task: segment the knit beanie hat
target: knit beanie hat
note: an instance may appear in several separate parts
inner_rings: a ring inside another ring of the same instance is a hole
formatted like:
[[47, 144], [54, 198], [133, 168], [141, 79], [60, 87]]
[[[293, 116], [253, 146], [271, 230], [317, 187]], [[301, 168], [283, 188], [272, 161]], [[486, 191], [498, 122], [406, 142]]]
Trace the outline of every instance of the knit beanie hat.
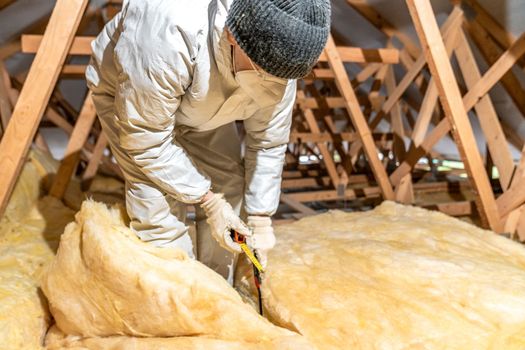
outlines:
[[268, 73], [281, 78], [294, 79], [306, 76], [315, 64], [325, 46], [330, 30], [330, 0], [234, 0], [227, 16], [226, 25], [240, 46], [252, 61]]

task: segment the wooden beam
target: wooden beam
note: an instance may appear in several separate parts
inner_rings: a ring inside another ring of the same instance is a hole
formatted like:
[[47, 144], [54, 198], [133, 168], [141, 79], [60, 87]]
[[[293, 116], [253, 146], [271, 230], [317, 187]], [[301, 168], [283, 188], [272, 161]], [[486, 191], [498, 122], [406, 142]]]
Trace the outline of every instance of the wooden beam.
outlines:
[[89, 0], [57, 0], [43, 39], [42, 44], [34, 60], [5, 134], [0, 144], [0, 215], [2, 215], [7, 205], [9, 198], [25, 160], [29, 148], [57, 80], [73, 39], [76, 30]]
[[514, 175], [512, 181], [510, 188], [502, 195], [497, 199], [498, 206], [500, 211], [500, 215], [505, 218], [507, 215], [509, 216], [506, 221], [512, 220], [512, 216], [516, 215], [517, 208], [525, 202], [525, 188], [524, 190], [525, 182], [525, 146], [523, 146], [521, 154], [521, 158]]
[[[504, 28], [488, 11], [475, 0], [462, 0], [462, 2], [466, 4], [473, 9], [476, 13], [475, 21], [481, 25], [499, 45], [499, 46], [505, 50], [507, 50], [516, 40], [515, 36]], [[521, 58], [518, 63], [523, 67], [525, 67], [525, 59]]]
[[[291, 131], [289, 142], [294, 143], [301, 142], [306, 143], [310, 142], [314, 143], [325, 142], [332, 142], [336, 141], [339, 142], [343, 141], [348, 142], [355, 142], [359, 140], [358, 135], [354, 132], [344, 132], [331, 134], [326, 132], [320, 133], [298, 132]], [[392, 133], [382, 133], [378, 132], [371, 135], [375, 141], [383, 141], [381, 140], [391, 141], [393, 137]]]
[[[292, 131], [290, 135], [289, 141], [290, 143], [303, 142], [321, 143], [324, 142], [332, 142], [334, 139], [331, 133], [326, 132], [320, 133], [298, 132], [294, 132]], [[344, 132], [336, 135], [341, 141], [352, 142], [357, 141], [358, 137], [355, 133], [351, 132]]]
[[467, 172], [477, 193], [476, 202], [482, 221], [494, 231], [499, 232], [503, 229], [493, 192], [483, 164], [458, 86], [439, 29], [429, 0], [406, 0], [418, 35], [422, 43], [423, 48], [429, 67], [438, 87], [441, 102], [446, 115], [453, 127], [453, 134]]
[[[504, 190], [509, 188], [514, 168], [514, 162], [504, 133], [499, 121], [496, 111], [488, 94], [485, 94], [475, 106], [476, 113], [480, 122], [490, 153], [499, 172], [501, 185]], [[464, 32], [461, 29], [458, 34], [459, 40], [456, 52], [457, 60], [465, 82], [468, 89], [473, 89], [479, 86], [483, 78], [475, 60], [475, 58]], [[466, 95], [463, 100], [465, 106], [470, 103]]]
[[[523, 231], [522, 213], [525, 212], [525, 205], [521, 205], [520, 207], [511, 211], [508, 215], [504, 215], [503, 219], [505, 223], [504, 231], [512, 234], [517, 231], [518, 225], [520, 225], [520, 237], [522, 237]], [[517, 183], [525, 176], [525, 147], [522, 147], [521, 158], [519, 163], [515, 171], [512, 181], [510, 191], [514, 191]]]
[[287, 205], [293, 209], [299, 212], [304, 214], [311, 215], [316, 214], [316, 211], [310, 208], [298, 201], [294, 199], [287, 194], [282, 194], [280, 200]]
[[469, 201], [461, 201], [457, 202], [452, 202], [432, 204], [422, 204], [421, 207], [431, 210], [437, 210], [451, 216], [457, 217], [460, 216], [470, 216], [474, 211], [474, 203]]
[[[316, 143], [322, 156], [322, 160], [332, 181], [333, 186], [336, 187], [340, 185], [340, 181], [339, 176], [335, 163], [333, 159], [333, 155], [330, 151], [325, 143]], [[311, 132], [318, 134], [321, 132], [318, 124], [314, 114], [311, 109], [305, 107], [300, 104], [301, 109], [305, 118], [307, 124]], [[305, 99], [304, 91], [299, 90], [297, 93], [298, 99]]]
[[[489, 65], [493, 66], [501, 56], [503, 52], [490, 36], [490, 34], [480, 25], [475, 21], [465, 22], [464, 25], [473, 40], [484, 58]], [[501, 83], [524, 118], [525, 116], [525, 92], [521, 85], [519, 80], [511, 70], [501, 77]]]
[[328, 62], [336, 77], [335, 81], [341, 94], [345, 101], [346, 108], [350, 116], [353, 125], [359, 135], [369, 163], [379, 186], [385, 199], [394, 200], [394, 193], [386, 172], [379, 159], [378, 153], [368, 125], [349, 80], [347, 74], [332, 37], [330, 35], [325, 50], [326, 54], [328, 58]]
[[437, 105], [439, 95], [438, 90], [433, 78], [431, 78], [428, 84], [428, 87], [424, 97], [414, 129], [412, 135], [412, 139], [415, 146], [418, 147], [423, 143], [426, 134], [432, 118], [432, 116]]
[[314, 178], [285, 179], [282, 180], [281, 188], [284, 190], [292, 189], [305, 188], [309, 188], [326, 187], [330, 186], [330, 179], [327, 175], [322, 177]]
[[91, 93], [89, 93], [85, 101], [67, 146], [64, 157], [60, 164], [59, 168], [52, 184], [49, 194], [55, 198], [62, 199], [67, 189], [67, 187], [77, 167], [80, 157], [80, 153], [89, 136], [91, 129], [96, 118], [96, 112], [91, 95]]
[[[386, 114], [388, 114], [393, 107], [399, 100], [426, 64], [426, 59], [422, 54], [411, 67], [399, 84], [389, 95], [381, 110], [369, 123], [372, 131], [377, 127]], [[447, 54], [451, 55], [456, 44], [456, 33], [461, 24], [463, 17], [462, 11], [456, 7], [442, 26], [441, 32], [446, 41]], [[430, 120], [426, 120], [433, 115], [427, 115], [429, 105], [433, 96], [426, 96], [423, 102], [427, 104], [419, 109], [425, 114], [421, 115], [418, 119], [423, 118], [419, 121], [418, 130], [418, 134], [423, 133], [426, 124], [426, 129]], [[425, 143], [420, 144], [421, 148], [418, 147], [414, 149], [414, 152], [427, 148], [428, 140], [434, 140], [439, 141], [435, 137], [439, 135], [434, 134], [432, 137], [428, 137]], [[392, 183], [396, 186], [406, 173], [402, 176], [395, 179], [398, 181]], [[359, 145], [357, 144], [353, 147], [355, 152], [359, 150]], [[434, 132], [442, 131], [444, 128], [436, 128]], [[414, 160], [415, 154], [408, 158]], [[427, 90], [432, 88], [429, 84]], [[446, 134], [445, 132], [440, 138]], [[429, 94], [434, 92], [429, 91]], [[389, 178], [392, 180], [392, 176]]]
[[354, 79], [352, 81], [352, 86], [356, 87], [361, 84], [367, 80], [377, 72], [382, 66], [382, 64], [376, 63], [371, 63], [373, 64], [368, 64], [362, 71], [358, 73]]
[[[335, 190], [323, 190], [319, 191], [314, 191], [290, 193], [286, 193], [287, 196], [301, 203], [319, 201], [333, 201], [342, 199]], [[419, 193], [441, 192], [445, 191], [450, 192], [456, 192], [468, 184], [459, 183], [439, 182], [433, 182], [431, 183], [414, 184], [414, 190]], [[344, 199], [351, 200], [361, 198], [377, 198], [381, 196], [381, 191], [379, 187], [375, 186], [367, 186], [365, 187], [350, 187], [346, 190]]]
[[[382, 63], [395, 64], [399, 63], [399, 51], [396, 49], [368, 49], [353, 47], [339, 46], [338, 50], [344, 62], [355, 63], [367, 63], [378, 62]], [[92, 55], [91, 42], [96, 38], [91, 36], [76, 36], [71, 47], [69, 54], [74, 55]], [[42, 40], [42, 35], [22, 35], [22, 53], [36, 53]], [[318, 60], [321, 62], [326, 62], [328, 57], [323, 53]]]
[[[76, 36], [73, 40], [69, 50], [66, 54], [73, 55], [92, 55], [91, 43], [97, 37], [91, 36]], [[43, 40], [43, 36], [41, 35], [25, 34], [21, 36], [21, 49], [23, 53], [31, 54], [32, 53], [37, 53], [38, 50]]]
[[102, 132], [96, 142], [92, 155], [84, 172], [82, 175], [82, 179], [83, 185], [86, 183], [90, 183], [94, 178], [102, 161], [104, 155], [104, 151], [108, 146], [108, 141], [104, 133]]
[[512, 67], [525, 52], [525, 33], [523, 33], [518, 40], [516, 40], [510, 48], [500, 56], [498, 60], [496, 61], [476, 84], [470, 88], [468, 93], [465, 96], [465, 105], [475, 105], [477, 101], [488, 93], [492, 88]]
[[66, 78], [72, 78], [85, 79], [85, 74], [87, 67], [87, 65], [78, 65], [76, 64], [74, 65], [69, 64], [64, 66], [62, 70], [61, 75]]
[[522, 177], [508, 191], [504, 193], [497, 199], [497, 203], [500, 215], [503, 217], [505, 216], [517, 208], [525, 202], [525, 177]]
[[[430, 153], [434, 145], [450, 131], [450, 122], [445, 118], [424, 138], [422, 143], [417, 147], [415, 147], [410, 150], [406, 160], [390, 175], [390, 180], [392, 184], [397, 185], [403, 176], [410, 172], [412, 168], [417, 162], [422, 157], [426, 154]], [[505, 134], [509, 135], [511, 143], [519, 149], [523, 148], [524, 141], [522, 140], [517, 132], [505, 124], [504, 120], [501, 120], [501, 126]], [[467, 102], [464, 97], [463, 101], [466, 110], [469, 110], [475, 106], [471, 104], [477, 102], [472, 99], [469, 101], [470, 105], [466, 105], [465, 102]]]
[[0, 60], [0, 121], [2, 130], [6, 130], [8, 123], [11, 118], [12, 112], [12, 106], [9, 95], [9, 91], [11, 87], [10, 78], [6, 68], [4, 62]]
[[296, 201], [303, 203], [307, 202], [324, 201], [349, 200], [360, 198], [376, 198], [381, 197], [381, 190], [377, 187], [367, 187], [360, 189], [346, 189], [344, 196], [345, 197], [341, 197], [337, 191], [333, 190], [313, 191], [293, 193], [287, 193], [288, 197]]
[[[406, 154], [405, 143], [405, 134], [400, 104], [398, 102], [392, 109], [390, 117], [390, 122], [393, 134], [394, 134], [393, 147], [394, 155], [395, 153], [397, 159], [401, 161], [405, 158]], [[406, 204], [410, 204], [414, 202], [415, 199], [413, 190], [411, 174], [407, 174], [401, 180], [399, 185], [395, 189], [395, 195], [396, 201]], [[395, 77], [393, 67], [389, 66], [385, 80], [385, 82], [387, 93], [391, 93], [396, 87]]]
[[[389, 95], [389, 97], [382, 107], [382, 113], [388, 114], [392, 108], [402, 96], [427, 63], [424, 55], [420, 55], [412, 67], [403, 78], [397, 86], [395, 90]], [[443, 25], [441, 29], [441, 32], [444, 38], [448, 38], [451, 34], [455, 34], [463, 19], [463, 13], [459, 8], [455, 8]], [[447, 40], [448, 51], [452, 51], [455, 45], [455, 39]], [[454, 39], [455, 35], [452, 36]]]
[[[372, 49], [368, 49], [353, 47], [338, 46], [337, 49], [341, 58], [342, 62], [355, 63], [376, 63], [395, 64], [399, 63], [399, 50], [390, 48]], [[323, 52], [318, 60], [321, 62], [327, 62], [328, 59], [325, 53]]]

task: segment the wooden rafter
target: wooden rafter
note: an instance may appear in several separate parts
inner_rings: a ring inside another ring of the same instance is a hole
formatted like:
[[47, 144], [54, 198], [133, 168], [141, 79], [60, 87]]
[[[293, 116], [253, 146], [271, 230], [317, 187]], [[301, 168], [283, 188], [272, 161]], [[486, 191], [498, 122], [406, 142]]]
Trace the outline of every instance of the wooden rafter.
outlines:
[[4, 136], [0, 144], [0, 200], [0, 216], [4, 212], [15, 183], [23, 164], [30, 145], [46, 107], [73, 39], [75, 33], [87, 5], [88, 0], [57, 0], [42, 43], [29, 72], [27, 79]]
[[336, 77], [335, 81], [342, 96], [345, 102], [345, 106], [350, 116], [353, 125], [359, 135], [369, 163], [380, 188], [385, 199], [394, 199], [394, 193], [385, 170], [382, 165], [378, 157], [378, 153], [376, 147], [366, 120], [360, 107], [357, 99], [333, 39], [329, 36], [325, 51], [328, 58], [328, 62]]
[[419, 37], [423, 45], [423, 49], [432, 74], [438, 87], [441, 102], [448, 120], [454, 126], [453, 133], [455, 140], [469, 176], [477, 193], [477, 204], [480, 215], [487, 225], [496, 232], [503, 232], [498, 209], [491, 186], [484, 167], [466, 111], [445, 47], [429, 0], [406, 0]]

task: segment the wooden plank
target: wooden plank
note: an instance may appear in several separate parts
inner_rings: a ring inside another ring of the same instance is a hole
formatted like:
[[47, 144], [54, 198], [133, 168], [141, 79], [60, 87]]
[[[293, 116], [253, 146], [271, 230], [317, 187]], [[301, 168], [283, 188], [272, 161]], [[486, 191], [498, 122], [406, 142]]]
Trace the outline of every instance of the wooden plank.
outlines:
[[[317, 146], [322, 156], [322, 161], [325, 166], [332, 181], [333, 186], [336, 187], [339, 185], [340, 181], [336, 166], [332, 154], [329, 150], [326, 144], [322, 143], [318, 143]], [[303, 113], [306, 122], [310, 130], [314, 133], [320, 133], [321, 131], [318, 124], [314, 114], [311, 109], [303, 107], [300, 103], [300, 107]], [[299, 90], [297, 93], [298, 99], [305, 99], [304, 91]]]
[[[476, 113], [480, 122], [487, 144], [488, 148], [500, 175], [500, 181], [503, 189], [507, 189], [510, 185], [510, 183], [514, 169], [514, 163], [505, 135], [501, 126], [495, 109], [492, 103], [490, 96], [486, 93], [475, 106]], [[457, 60], [465, 82], [468, 88], [473, 89], [480, 84], [482, 77], [474, 56], [464, 32], [461, 29], [458, 34], [458, 46], [456, 50]], [[466, 95], [463, 100], [465, 106], [470, 103]]]
[[285, 190], [290, 189], [305, 188], [328, 187], [330, 184], [330, 179], [327, 175], [319, 178], [311, 178], [289, 179], [282, 179], [281, 189]]
[[[464, 24], [465, 27], [478, 48], [480, 52], [488, 64], [492, 66], [497, 62], [503, 52], [481, 25], [475, 21], [471, 21]], [[525, 117], [525, 92], [521, 85], [519, 80], [510, 69], [501, 79], [501, 83], [522, 115]]]
[[[310, 142], [315, 143], [330, 142], [334, 141], [334, 135], [331, 134], [326, 132], [320, 133], [295, 132], [294, 132], [291, 132], [289, 140], [290, 143], [303, 142]], [[335, 134], [336, 139], [340, 141], [355, 142], [358, 138], [357, 134], [352, 132], [344, 132]]]
[[85, 73], [88, 65], [68, 64], [63, 67], [61, 74], [63, 77], [74, 78], [85, 79]]
[[[336, 141], [339, 142], [343, 141], [348, 142], [356, 142], [359, 138], [355, 132], [344, 132], [331, 134], [326, 132], [319, 133], [319, 134], [307, 132], [300, 132], [292, 131], [290, 135], [290, 143], [307, 142], [319, 143], [320, 142], [332, 142]], [[382, 141], [380, 140], [391, 141], [393, 138], [392, 133], [386, 133], [376, 132], [371, 135], [375, 141]]]
[[378, 101], [377, 100], [380, 95], [380, 91], [382, 87], [386, 77], [387, 73], [391, 67], [390, 65], [383, 65], [378, 71], [375, 75], [374, 80], [372, 83], [368, 97], [370, 101], [370, 105], [372, 106], [372, 110], [376, 110], [380, 109], [380, 106], [374, 106], [374, 101]]
[[[426, 64], [426, 59], [424, 55], [421, 55], [416, 61], [412, 67], [403, 78], [384, 104], [382, 110], [383, 114], [388, 114], [392, 108], [402, 96]], [[451, 34], [455, 34], [463, 19], [462, 11], [458, 8], [455, 8], [443, 25], [441, 29], [441, 32], [444, 38], [448, 38]], [[452, 51], [455, 45], [455, 40], [447, 40], [448, 52]]]
[[340, 196], [337, 191], [333, 190], [317, 191], [313, 191], [294, 193], [287, 193], [287, 196], [292, 199], [299, 202], [303, 203], [307, 202], [324, 201], [349, 200], [360, 198], [376, 198], [381, 197], [382, 194], [380, 189], [377, 187], [369, 187], [360, 189], [355, 189], [347, 188], [343, 197]]
[[492, 88], [512, 67], [525, 52], [525, 33], [523, 33], [518, 40], [516, 40], [512, 46], [499, 57], [499, 58], [477, 82], [469, 91], [465, 96], [465, 103], [467, 106], [474, 105], [482, 97], [488, 93]]
[[[406, 50], [407, 49], [404, 49], [400, 51], [400, 62], [407, 72], [412, 68], [415, 63], [415, 62], [410, 55]], [[414, 84], [419, 88], [420, 92], [422, 92], [426, 90], [426, 78], [424, 74], [420, 74], [414, 81]]]
[[50, 195], [59, 199], [62, 199], [67, 189], [67, 187], [77, 167], [80, 157], [80, 153], [89, 136], [91, 129], [96, 118], [96, 111], [91, 97], [91, 93], [89, 93], [85, 101], [67, 146], [64, 157], [62, 161], [55, 177], [49, 193]]
[[406, 0], [424, 51], [429, 67], [438, 87], [441, 102], [446, 115], [453, 127], [453, 134], [467, 172], [477, 193], [476, 202], [483, 223], [496, 232], [502, 232], [503, 229], [494, 195], [481, 158], [476, 142], [456, 80], [429, 0]]
[[413, 142], [416, 147], [420, 146], [424, 140], [426, 134], [431, 121], [431, 119], [437, 105], [439, 95], [438, 90], [433, 78], [431, 78], [429, 82], [428, 87], [423, 100], [420, 111], [413, 130], [412, 137]]
[[451, 216], [457, 217], [460, 216], [470, 216], [474, 211], [474, 203], [467, 201], [461, 201], [457, 202], [452, 202], [432, 204], [422, 204], [421, 207], [431, 210], [437, 210]]
[[525, 177], [522, 177], [519, 181], [497, 199], [497, 203], [500, 215], [503, 217], [510, 213], [512, 211], [517, 208], [525, 202]]
[[[342, 199], [335, 190], [324, 190], [320, 191], [314, 191], [290, 193], [286, 193], [287, 196], [301, 203], [319, 201], [333, 201]], [[376, 198], [381, 196], [381, 191], [379, 187], [375, 186], [369, 186], [365, 187], [355, 188], [349, 187], [345, 193], [344, 200], [351, 200], [361, 198]], [[432, 183], [414, 184], [414, 190], [417, 192], [424, 192], [422, 193], [448, 191], [457, 184], [453, 184], [446, 182], [436, 182]], [[463, 185], [459, 184], [458, 189]], [[454, 204], [450, 203], [451, 207]]]
[[307, 215], [311, 215], [316, 214], [316, 211], [310, 208], [286, 194], [282, 194], [280, 200], [287, 205], [293, 209], [299, 212]]
[[[409, 173], [418, 160], [426, 154], [430, 153], [434, 145], [450, 131], [450, 125], [447, 119], [443, 119], [424, 139], [422, 143], [417, 147], [411, 149], [406, 159], [390, 176], [390, 180], [392, 184], [397, 185], [403, 176]], [[512, 137], [511, 142], [513, 144], [520, 150], [523, 146], [523, 141], [517, 133], [516, 131], [506, 125], [502, 119], [502, 124], [500, 124], [503, 129], [504, 133]], [[468, 110], [472, 108], [472, 105], [465, 105], [465, 109]], [[469, 103], [473, 103], [472, 99]], [[463, 100], [464, 104], [467, 101]]]
[[[399, 50], [390, 48], [386, 49], [385, 48], [377, 49], [368, 49], [353, 47], [338, 46], [337, 49], [341, 58], [342, 62], [355, 63], [376, 63], [395, 64], [399, 63]], [[324, 51], [319, 58], [319, 62], [327, 62], [328, 59]]]
[[[313, 69], [313, 71], [314, 79], [319, 80], [325, 80], [334, 79], [334, 77], [333, 72], [329, 69], [325, 69], [315, 68], [317, 69]], [[309, 79], [304, 79], [307, 80]]]
[[[45, 118], [59, 127], [69, 135], [73, 132], [73, 126], [49, 104], [44, 115]], [[10, 99], [13, 106], [19, 98], [20, 92], [15, 89], [11, 89]]]
[[[396, 49], [368, 49], [353, 47], [338, 46], [338, 50], [344, 62], [355, 63], [368, 63], [377, 62], [393, 64], [399, 63], [399, 51]], [[71, 47], [69, 54], [74, 55], [91, 55], [91, 42], [96, 38], [92, 36], [76, 36]], [[42, 35], [22, 35], [22, 53], [36, 53], [42, 40]], [[326, 62], [328, 58], [322, 53], [318, 61], [322, 62]]]
[[[475, 11], [476, 13], [475, 21], [481, 25], [499, 45], [501, 47], [506, 50], [513, 44], [516, 40], [515, 36], [510, 32], [505, 29], [498, 21], [475, 0], [462, 0], [463, 3], [465, 3]], [[525, 59], [521, 58], [518, 63], [523, 67], [525, 67]]]
[[18, 102], [15, 107], [12, 117], [5, 134], [0, 144], [0, 215], [2, 215], [7, 205], [9, 198], [24, 162], [29, 148], [57, 80], [78, 25], [87, 5], [88, 0], [57, 0], [43, 39], [42, 44], [34, 60], [23, 88]]
[[505, 223], [504, 226], [504, 232], [507, 233], [511, 234], [511, 235], [516, 232], [517, 228], [519, 222], [521, 217], [521, 213], [525, 206], [521, 206], [520, 208], [516, 209], [509, 213], [507, 217], [503, 219]]
[[390, 176], [390, 181], [396, 186], [406, 174], [410, 173], [413, 167], [417, 162], [421, 158], [425, 155], [430, 153], [434, 145], [450, 131], [450, 123], [446, 117], [427, 135], [419, 147], [413, 147], [408, 153], [406, 158]]
[[516, 229], [517, 234], [518, 238], [521, 242], [524, 242], [525, 240], [525, 206], [522, 206], [521, 214], [518, 220], [518, 223]]
[[352, 86], [356, 87], [361, 84], [367, 80], [377, 72], [382, 66], [382, 64], [378, 63], [374, 63], [367, 65], [362, 71], [358, 73], [354, 79], [352, 81]]
[[102, 132], [97, 140], [97, 141], [93, 150], [92, 155], [84, 172], [82, 175], [82, 179], [83, 185], [90, 183], [97, 173], [99, 166], [101, 163], [104, 155], [104, 151], [108, 146], [108, 141], [104, 133]]
[[[68, 52], [69, 55], [92, 55], [91, 43], [97, 37], [91, 36], [75, 36]], [[41, 35], [25, 34], [21, 36], [21, 52], [30, 54], [37, 52], [43, 40], [43, 36]]]
[[0, 61], [0, 121], [2, 130], [6, 130], [8, 123], [11, 118], [12, 112], [12, 106], [9, 95], [9, 91], [11, 87], [9, 75], [3, 61]]
[[346, 108], [352, 121], [354, 127], [359, 135], [369, 163], [380, 188], [385, 199], [394, 200], [394, 193], [385, 170], [380, 162], [377, 150], [368, 125], [349, 80], [343, 63], [340, 58], [336, 47], [332, 37], [330, 36], [325, 48], [325, 52], [328, 58], [328, 62], [336, 77], [335, 81], [341, 94], [345, 101]]
[[517, 221], [520, 217], [514, 217], [518, 214], [515, 212], [520, 210], [518, 208], [525, 200], [525, 191], [522, 190], [525, 185], [525, 145], [521, 152], [521, 158], [514, 175], [512, 181], [510, 188], [501, 196], [497, 200], [498, 206], [500, 211], [500, 215], [504, 217], [508, 215], [507, 222], [512, 219], [513, 216]]
[[[405, 140], [405, 134], [400, 104], [398, 103], [391, 109], [390, 121], [391, 127], [394, 135], [393, 148], [394, 153], [399, 161], [401, 161], [406, 157]], [[413, 190], [411, 174], [406, 174], [401, 180], [399, 185], [395, 189], [395, 195], [396, 201], [406, 204], [410, 204], [414, 202], [415, 199]], [[385, 78], [385, 82], [387, 93], [391, 93], [396, 87], [395, 77], [393, 67], [390, 65]]]

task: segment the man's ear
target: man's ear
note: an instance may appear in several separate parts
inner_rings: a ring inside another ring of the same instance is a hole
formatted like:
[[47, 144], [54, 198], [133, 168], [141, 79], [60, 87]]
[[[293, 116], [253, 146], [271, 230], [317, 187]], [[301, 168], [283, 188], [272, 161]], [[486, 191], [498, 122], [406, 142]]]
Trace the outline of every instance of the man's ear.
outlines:
[[238, 44], [237, 43], [234, 37], [228, 29], [226, 27], [225, 31], [227, 36], [227, 39], [230, 44], [234, 46]]

